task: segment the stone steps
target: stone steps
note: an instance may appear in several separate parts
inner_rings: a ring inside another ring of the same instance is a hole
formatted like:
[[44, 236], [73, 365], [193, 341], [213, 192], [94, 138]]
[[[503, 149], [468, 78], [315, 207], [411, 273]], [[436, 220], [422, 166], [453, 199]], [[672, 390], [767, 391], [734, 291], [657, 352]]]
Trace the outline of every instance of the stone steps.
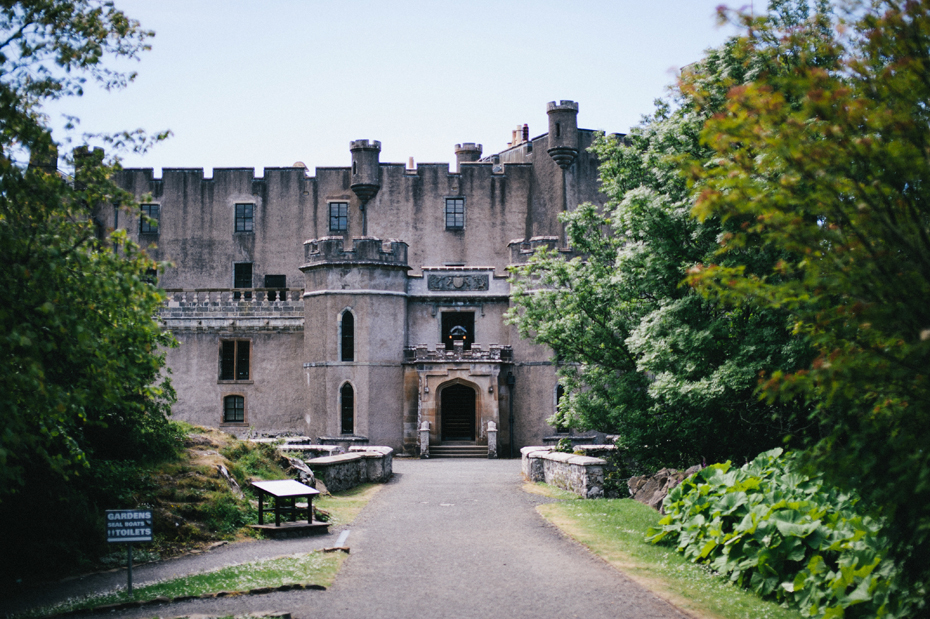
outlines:
[[476, 445], [472, 444], [462, 445], [453, 445], [446, 444], [442, 445], [431, 445], [429, 451], [430, 458], [488, 458], [488, 449], [486, 445]]

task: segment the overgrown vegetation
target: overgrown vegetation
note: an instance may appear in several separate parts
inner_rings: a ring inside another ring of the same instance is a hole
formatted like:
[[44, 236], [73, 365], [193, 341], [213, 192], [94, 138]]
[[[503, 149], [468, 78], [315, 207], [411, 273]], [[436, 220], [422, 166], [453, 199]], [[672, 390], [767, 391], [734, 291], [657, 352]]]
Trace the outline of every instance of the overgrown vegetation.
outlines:
[[[68, 507], [69, 527], [60, 528], [61, 511], [38, 512], [9, 526], [22, 534], [3, 536], [4, 556], [18, 556], [17, 562], [7, 562], [1, 567], [5, 581], [44, 579], [72, 572], [122, 564], [125, 560], [125, 548], [106, 545], [104, 536], [103, 510], [112, 508], [145, 507], [153, 511], [155, 542], [139, 546], [138, 550], [148, 560], [168, 557], [206, 546], [217, 541], [241, 539], [256, 535], [247, 525], [257, 523], [256, 498], [248, 483], [252, 478], [279, 479], [287, 477], [281, 466], [281, 458], [272, 446], [245, 442], [218, 431], [181, 424], [171, 424], [181, 446], [171, 460], [156, 464], [127, 464], [112, 477], [96, 478], [91, 488], [99, 489], [79, 496], [80, 501]], [[239, 487], [234, 486], [221, 474], [220, 467], [225, 468]], [[47, 535], [44, 527], [55, 527], [56, 535]], [[327, 517], [319, 511], [318, 519]], [[98, 476], [101, 469], [93, 469]]]
[[[108, 180], [116, 162], [104, 160], [103, 152], [80, 149], [64, 158], [75, 174], [70, 178], [58, 172], [58, 154], [40, 107], [46, 101], [80, 94], [89, 82], [111, 89], [125, 86], [135, 74], [107, 69], [106, 61], [138, 58], [152, 34], [106, 2], [95, 0], [35, 0], [0, 4], [0, 265], [0, 387], [2, 427], [0, 435], [0, 556], [17, 558], [0, 566], [0, 583], [13, 574], [50, 571], [50, 566], [74, 565], [97, 553], [102, 508], [127, 503], [134, 493], [151, 486], [150, 465], [176, 456], [180, 435], [166, 419], [175, 396], [165, 369], [164, 350], [175, 341], [155, 319], [165, 295], [146, 280], [146, 272], [164, 267], [153, 262], [121, 232], [103, 228], [104, 214], [121, 204], [135, 214], [132, 201]], [[152, 142], [139, 132], [101, 139], [145, 149]]]
[[650, 533], [649, 541], [670, 544], [690, 560], [708, 565], [713, 571], [728, 576], [730, 581], [764, 596], [788, 603], [809, 617], [906, 617], [923, 605], [923, 591], [907, 589], [899, 571], [887, 557], [887, 538], [882, 532], [882, 523], [870, 517], [857, 496], [828, 486], [820, 476], [809, 477], [798, 471], [796, 458], [776, 449], [761, 455], [739, 469], [729, 463], [712, 465], [697, 473], [669, 492], [664, 505], [667, 514]]
[[930, 21], [930, 0], [839, 1], [771, 0], [768, 15], [728, 14], [745, 32], [686, 69], [675, 92], [623, 140], [601, 139], [595, 146], [608, 203], [601, 210], [586, 204], [563, 217], [569, 242], [581, 257], [569, 261], [544, 253], [514, 271], [514, 309], [509, 315], [523, 335], [554, 349], [566, 394], [552, 423], [621, 434], [620, 443], [642, 469], [679, 468], [700, 462], [746, 461], [771, 448], [785, 445], [798, 453], [805, 472], [823, 474], [828, 483], [861, 497], [861, 509], [883, 524], [880, 534], [910, 591], [930, 587], [930, 308]]

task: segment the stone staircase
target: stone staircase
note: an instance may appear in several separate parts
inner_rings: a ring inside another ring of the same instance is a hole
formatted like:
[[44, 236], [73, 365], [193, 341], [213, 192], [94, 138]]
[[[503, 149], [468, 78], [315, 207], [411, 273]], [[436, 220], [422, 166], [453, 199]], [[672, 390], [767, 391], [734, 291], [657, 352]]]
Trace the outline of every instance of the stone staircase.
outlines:
[[488, 449], [487, 445], [477, 445], [472, 442], [446, 441], [440, 445], [430, 445], [429, 452], [430, 458], [488, 458]]

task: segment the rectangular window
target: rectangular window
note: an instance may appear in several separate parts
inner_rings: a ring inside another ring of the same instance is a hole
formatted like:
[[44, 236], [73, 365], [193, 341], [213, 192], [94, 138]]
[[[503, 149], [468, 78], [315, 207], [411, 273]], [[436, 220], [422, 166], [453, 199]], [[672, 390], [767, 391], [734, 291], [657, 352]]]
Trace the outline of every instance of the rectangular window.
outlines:
[[143, 204], [141, 205], [140, 234], [158, 234], [159, 216], [159, 204]]
[[248, 203], [239, 203], [235, 205], [235, 232], [244, 232], [249, 233], [253, 232], [254, 222], [254, 204]]
[[331, 232], [343, 232], [347, 231], [348, 223], [348, 203], [342, 202], [333, 202], [329, 204], [330, 223], [329, 228]]
[[220, 380], [227, 381], [247, 381], [250, 377], [250, 342], [247, 340], [221, 340], [220, 363]]
[[244, 422], [244, 396], [231, 395], [224, 398], [224, 412], [223, 421], [226, 423], [240, 423]]
[[464, 207], [465, 202], [464, 198], [446, 198], [445, 203], [445, 226], [447, 230], [460, 230], [464, 229], [465, 214]]

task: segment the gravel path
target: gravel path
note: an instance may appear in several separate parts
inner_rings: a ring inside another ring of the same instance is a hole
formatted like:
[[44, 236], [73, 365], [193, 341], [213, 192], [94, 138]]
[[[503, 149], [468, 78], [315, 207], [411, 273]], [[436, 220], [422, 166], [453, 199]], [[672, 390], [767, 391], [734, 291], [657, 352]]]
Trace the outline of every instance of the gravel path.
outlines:
[[[380, 619], [405, 618], [475, 617], [512, 619], [557, 617], [663, 619], [687, 617], [683, 613], [646, 591], [572, 541], [565, 538], [538, 515], [533, 507], [549, 499], [521, 491], [519, 460], [401, 460], [394, 462], [395, 479], [379, 492], [349, 529], [350, 555], [332, 588], [326, 591], [296, 591], [188, 602], [119, 613], [124, 617], [173, 617], [186, 614], [227, 614], [275, 610], [291, 612], [294, 618], [353, 619], [370, 615]], [[157, 578], [228, 564], [334, 544], [340, 530], [324, 538], [242, 544], [148, 568], [143, 578]], [[84, 591], [95, 588], [96, 582], [81, 582]]]

